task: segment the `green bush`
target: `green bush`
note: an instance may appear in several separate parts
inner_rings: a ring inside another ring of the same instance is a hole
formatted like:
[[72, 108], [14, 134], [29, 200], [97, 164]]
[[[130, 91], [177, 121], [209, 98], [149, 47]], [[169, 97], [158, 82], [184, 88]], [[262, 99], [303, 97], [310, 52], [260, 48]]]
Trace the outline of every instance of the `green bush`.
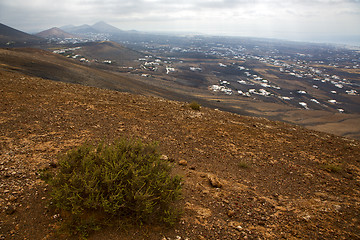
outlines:
[[200, 104], [198, 104], [198, 103], [194, 101], [195, 102], [191, 102], [189, 105], [190, 108], [194, 110], [200, 111]]
[[338, 173], [342, 171], [343, 169], [343, 167], [335, 164], [325, 164], [327, 165], [323, 165], [322, 168], [327, 171], [330, 172], [334, 173]]
[[51, 188], [52, 201], [57, 209], [65, 211], [69, 216], [68, 226], [72, 228], [71, 233], [83, 234], [90, 230], [95, 230], [107, 220], [112, 221], [116, 219], [132, 219], [141, 224], [153, 219], [173, 225], [177, 220], [180, 214], [173, 206], [174, 201], [179, 199], [181, 194], [181, 178], [177, 176], [170, 176], [171, 166], [169, 162], [161, 159], [155, 144], [144, 144], [140, 141], [132, 141], [121, 139], [110, 145], [102, 143], [96, 146], [85, 144], [76, 149], [70, 151], [59, 160], [59, 171], [53, 176], [45, 175]]
[[238, 164], [238, 167], [241, 168], [245, 169], [250, 168], [250, 164], [244, 161], [240, 161]]

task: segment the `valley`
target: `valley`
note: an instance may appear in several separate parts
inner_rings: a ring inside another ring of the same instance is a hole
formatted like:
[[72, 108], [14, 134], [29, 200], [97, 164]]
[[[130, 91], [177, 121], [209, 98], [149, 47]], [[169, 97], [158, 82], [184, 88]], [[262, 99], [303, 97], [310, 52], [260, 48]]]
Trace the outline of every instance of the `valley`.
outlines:
[[[115, 73], [155, 87], [165, 89], [175, 94], [166, 94], [160, 96], [174, 100], [199, 101], [202, 105], [251, 116], [258, 116], [302, 125], [312, 129], [319, 130], [353, 138], [360, 138], [360, 100], [360, 53], [356, 51], [330, 45], [286, 42], [275, 40], [231, 38], [220, 38], [200, 36], [176, 37], [168, 38], [164, 36], [160, 39], [148, 41], [141, 39], [132, 42], [126, 41], [119, 41], [121, 45], [115, 46], [114, 42], [106, 42], [79, 44], [74, 48], [60, 48], [52, 51], [79, 61], [88, 66], [104, 69]], [[119, 51], [114, 49], [126, 46], [128, 50]]]

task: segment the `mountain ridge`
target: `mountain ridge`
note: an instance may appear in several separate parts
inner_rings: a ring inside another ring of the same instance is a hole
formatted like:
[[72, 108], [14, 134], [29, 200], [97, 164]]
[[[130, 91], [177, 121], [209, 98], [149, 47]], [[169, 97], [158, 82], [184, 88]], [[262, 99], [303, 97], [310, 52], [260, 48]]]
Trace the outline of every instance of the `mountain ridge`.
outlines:
[[95, 33], [99, 33], [99, 31], [95, 29], [91, 26], [87, 24], [83, 24], [83, 25], [76, 26], [70, 25], [62, 27], [60, 27], [61, 30], [74, 34], [78, 34]]
[[82, 33], [80, 34], [89, 33], [98, 33], [117, 34], [121, 33], [125, 31], [123, 31], [103, 21], [100, 21], [92, 25], [86, 24], [81, 25], [77, 26], [73, 25], [68, 25], [60, 27], [61, 30], [66, 31], [70, 33]]
[[76, 38], [76, 36], [66, 32], [59, 28], [55, 27], [54, 27], [47, 30], [41, 31], [35, 35], [44, 38], [63, 38], [61, 39], [68, 38]]
[[44, 41], [44, 39], [24, 32], [8, 26], [4, 24], [0, 23], [0, 46], [8, 46], [19, 45], [32, 44], [36, 44], [40, 43]]
[[92, 25], [91, 27], [99, 31], [99, 32], [110, 33], [115, 34], [125, 32], [103, 21], [101, 21]]

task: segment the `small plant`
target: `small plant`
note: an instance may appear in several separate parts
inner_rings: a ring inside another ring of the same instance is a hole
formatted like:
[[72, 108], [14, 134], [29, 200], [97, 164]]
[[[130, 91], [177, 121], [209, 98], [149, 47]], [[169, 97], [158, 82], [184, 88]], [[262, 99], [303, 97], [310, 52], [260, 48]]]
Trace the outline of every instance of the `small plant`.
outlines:
[[343, 169], [343, 167], [335, 164], [327, 164], [322, 167], [322, 168], [327, 171], [330, 172], [334, 173], [338, 173], [342, 171]]
[[122, 219], [132, 219], [137, 223], [143, 224], [152, 220], [173, 224], [177, 221], [179, 214], [173, 206], [174, 201], [179, 200], [181, 193], [181, 177], [170, 175], [171, 167], [170, 163], [160, 157], [155, 144], [146, 145], [139, 141], [131, 141], [123, 139], [115, 141], [111, 146], [103, 143], [96, 146], [85, 144], [75, 149], [70, 151], [59, 160], [59, 171], [53, 176], [43, 173], [42, 174], [51, 187], [52, 202], [56, 208], [67, 213], [69, 217], [65, 224], [72, 234], [86, 235], [90, 231], [97, 230], [104, 222]]
[[200, 111], [200, 109], [201, 105], [194, 101], [190, 103], [189, 106], [191, 109], [198, 111]]
[[250, 164], [244, 161], [242, 161], [238, 163], [238, 167], [245, 169], [250, 168]]

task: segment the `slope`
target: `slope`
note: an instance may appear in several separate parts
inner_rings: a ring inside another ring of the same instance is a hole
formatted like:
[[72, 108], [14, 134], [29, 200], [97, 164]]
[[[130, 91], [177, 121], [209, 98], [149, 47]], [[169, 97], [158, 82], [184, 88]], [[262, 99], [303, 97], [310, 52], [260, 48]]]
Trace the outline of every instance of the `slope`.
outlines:
[[123, 31], [103, 21], [100, 21], [91, 26], [93, 28], [99, 32], [103, 33], [107, 33], [114, 34], [123, 32]]
[[3, 46], [9, 46], [7, 45], [14, 46], [20, 46], [28, 44], [33, 44], [41, 42], [45, 40], [36, 36], [32, 35], [26, 33], [10, 27], [0, 23], [0, 47]]
[[55, 27], [52, 28], [47, 30], [45, 30], [36, 34], [36, 36], [38, 36], [44, 38], [59, 38], [63, 39], [68, 38], [75, 38], [77, 37], [64, 31], [59, 28]]
[[[0, 63], [5, 67], [35, 76], [53, 80], [74, 83], [91, 86], [146, 95], [157, 96], [172, 100], [185, 101], [196, 101], [205, 106], [233, 112], [244, 115], [257, 116], [294, 123], [313, 129], [359, 139], [360, 137], [359, 114], [344, 114], [321, 111], [310, 111], [298, 109], [281, 104], [270, 103], [244, 98], [237, 98], [230, 96], [215, 94], [206, 88], [185, 86], [178, 83], [181, 79], [172, 74], [168, 75], [161, 72], [151, 72], [152, 77], [148, 78], [141, 77], [141, 73], [149, 73], [135, 67], [131, 75], [121, 67], [140, 63], [133, 60], [142, 54], [112, 42], [85, 43], [80, 50], [76, 50], [75, 54], [82, 54], [90, 59], [94, 57], [100, 61], [108, 59], [117, 63], [110, 65], [89, 63], [84, 65], [78, 61], [37, 49], [0, 49]], [[197, 76], [193, 75], [190, 80], [198, 81]]]
[[[360, 239], [360, 198], [360, 142], [305, 129], [301, 127], [259, 118], [252, 118], [206, 108], [196, 111], [189, 108], [185, 103], [46, 80], [1, 67], [0, 72], [0, 162], [2, 186], [1, 194], [0, 235], [6, 239], [66, 239], [66, 236], [55, 234], [62, 219], [67, 216], [62, 213], [54, 212], [47, 207], [47, 186], [35, 175], [38, 169], [48, 166], [56, 167], [56, 155], [65, 151], [87, 140], [96, 141], [105, 138], [111, 140], [120, 136], [140, 138], [145, 141], [158, 141], [161, 152], [174, 161], [175, 172], [184, 176], [182, 207], [184, 211], [181, 221], [172, 229], [152, 225], [139, 228], [108, 228], [92, 235], [89, 239], [166, 239], [245, 239]], [[209, 180], [211, 175], [217, 177], [222, 185], [218, 188], [213, 187]]]
[[[145, 79], [137, 77], [133, 75], [121, 74], [117, 72], [102, 70], [104, 65], [89, 65], [80, 63], [79, 61], [70, 59], [60, 55], [51, 53], [47, 51], [30, 48], [13, 48], [9, 49], [0, 49], [0, 67], [13, 71], [17, 71], [34, 76], [52, 80], [102, 88], [151, 96], [158, 96], [170, 99], [184, 101], [196, 100], [197, 98], [193, 97], [171, 88], [163, 87]], [[129, 58], [138, 53], [116, 44], [106, 42], [104, 43], [89, 43], [90, 48], [84, 51], [84, 54], [90, 53], [92, 49], [100, 54], [93, 55], [99, 57], [102, 51], [96, 50], [99, 44], [103, 46], [103, 50], [115, 51], [120, 55], [117, 57], [126, 56], [126, 52], [129, 52]], [[214, 105], [207, 104], [212, 107]]]
[[67, 32], [74, 34], [81, 34], [96, 33], [100, 33], [95, 29], [91, 27], [91, 26], [87, 24], [82, 24], [84, 25], [77, 26], [69, 25], [61, 27], [59, 28]]
[[104, 41], [102, 42], [93, 42], [89, 43], [81, 44], [81, 49], [77, 50], [76, 53], [90, 59], [105, 60], [111, 60], [119, 65], [125, 64], [129, 65], [135, 60], [144, 56], [142, 53], [132, 50], [114, 42]]
[[84, 85], [111, 89], [120, 91], [124, 91], [142, 94], [157, 95], [159, 91], [166, 91], [135, 81], [130, 78], [92, 68], [78, 62], [64, 57], [60, 55], [51, 53], [43, 50], [27, 48], [0, 49], [0, 65], [4, 68], [15, 71], [17, 71], [35, 76], [58, 81], [80, 84]]

